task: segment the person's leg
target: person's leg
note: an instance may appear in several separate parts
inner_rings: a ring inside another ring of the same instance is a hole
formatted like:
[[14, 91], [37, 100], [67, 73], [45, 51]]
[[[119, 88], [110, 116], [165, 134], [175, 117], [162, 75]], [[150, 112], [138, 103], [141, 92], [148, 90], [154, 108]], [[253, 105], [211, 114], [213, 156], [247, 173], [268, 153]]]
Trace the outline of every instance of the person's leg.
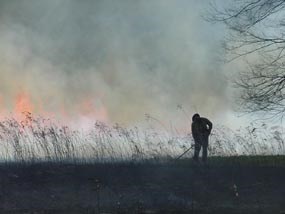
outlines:
[[202, 150], [203, 148], [202, 155], [202, 161], [205, 162], [207, 161], [208, 147], [208, 136], [205, 136], [204, 141], [202, 147], [203, 147]]
[[203, 145], [202, 157], [202, 161], [205, 162], [207, 161], [207, 146], [205, 145]]
[[199, 155], [201, 148], [201, 144], [197, 142], [195, 142], [194, 153], [193, 160], [198, 161], [199, 159]]

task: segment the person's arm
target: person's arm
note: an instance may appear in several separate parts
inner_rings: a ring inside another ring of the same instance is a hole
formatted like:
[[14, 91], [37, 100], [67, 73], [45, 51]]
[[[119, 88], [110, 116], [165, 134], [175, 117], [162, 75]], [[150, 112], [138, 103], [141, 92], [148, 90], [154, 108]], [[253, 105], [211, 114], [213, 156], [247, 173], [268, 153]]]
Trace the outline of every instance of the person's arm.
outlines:
[[206, 118], [203, 118], [205, 122], [208, 127], [208, 130], [209, 134], [210, 134], [213, 126], [211, 121]]
[[209, 130], [210, 133], [211, 131], [213, 126], [211, 121], [210, 120], [206, 121], [208, 122]]

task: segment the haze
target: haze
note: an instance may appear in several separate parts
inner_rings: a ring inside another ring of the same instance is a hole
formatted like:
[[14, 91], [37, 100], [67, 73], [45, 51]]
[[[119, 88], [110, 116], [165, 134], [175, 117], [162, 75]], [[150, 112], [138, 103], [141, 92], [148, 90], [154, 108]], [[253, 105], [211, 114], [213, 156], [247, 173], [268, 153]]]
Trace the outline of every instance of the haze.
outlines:
[[222, 62], [225, 57], [220, 43], [225, 33], [223, 28], [206, 22], [202, 17], [208, 6], [208, 1], [181, 0], [177, 1], [167, 0], [143, 1], [121, 0], [92, 1], [60, 0], [24, 0], [20, 1], [0, 0], [0, 111], [2, 116], [15, 112], [30, 111], [35, 114], [76, 119], [81, 118], [96, 119], [111, 123], [117, 122], [127, 125], [139, 123], [144, 120], [146, 113], [151, 115], [167, 123], [171, 122], [179, 127], [184, 127], [189, 122], [176, 106], [181, 104], [190, 116], [197, 111], [213, 120], [236, 127], [238, 119], [234, 117], [232, 90], [227, 78], [227, 70]]

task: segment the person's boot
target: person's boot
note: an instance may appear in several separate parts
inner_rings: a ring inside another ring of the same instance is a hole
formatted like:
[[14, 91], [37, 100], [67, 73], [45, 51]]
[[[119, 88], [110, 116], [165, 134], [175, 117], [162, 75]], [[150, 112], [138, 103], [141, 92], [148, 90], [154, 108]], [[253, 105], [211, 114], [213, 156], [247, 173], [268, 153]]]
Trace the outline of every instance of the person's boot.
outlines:
[[198, 163], [199, 162], [199, 158], [198, 157], [194, 155], [192, 159], [193, 159], [194, 162]]
[[199, 162], [199, 151], [195, 150], [193, 158], [193, 161], [197, 163]]
[[203, 165], [207, 166], [208, 165], [207, 160], [207, 158], [202, 158], [202, 161]]

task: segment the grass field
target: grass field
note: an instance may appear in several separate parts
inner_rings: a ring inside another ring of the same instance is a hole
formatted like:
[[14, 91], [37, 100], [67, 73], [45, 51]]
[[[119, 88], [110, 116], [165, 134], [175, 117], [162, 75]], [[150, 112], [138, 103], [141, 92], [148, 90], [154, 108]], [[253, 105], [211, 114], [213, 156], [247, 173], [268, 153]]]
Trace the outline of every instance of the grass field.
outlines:
[[207, 165], [194, 163], [189, 158], [176, 161], [170, 159], [159, 162], [151, 160], [136, 163], [128, 162], [85, 164], [72, 164], [44, 162], [32, 164], [14, 163], [5, 163], [0, 166], [0, 205], [1, 213], [285, 213], [285, 156], [239, 156], [235, 157], [211, 157]]
[[[50, 120], [39, 117], [34, 117], [28, 112], [24, 121], [20, 121], [10, 118], [0, 121], [0, 213], [142, 213], [285, 213], [285, 155], [284, 131], [279, 127], [269, 127], [264, 124], [258, 126], [252, 125], [241, 130], [233, 131], [223, 126], [216, 126], [210, 137], [209, 153], [210, 157], [207, 165], [200, 163], [194, 163], [190, 158], [193, 153], [193, 140], [190, 134], [184, 134], [168, 129], [158, 131], [151, 126], [145, 129], [136, 127], [128, 128], [116, 124], [112, 126], [96, 121], [89, 131], [74, 130], [69, 127], [60, 125]], [[180, 160], [174, 159], [191, 146], [191, 150]]]
[[[193, 139], [190, 133], [181, 133], [173, 128], [163, 127], [163, 130], [154, 128], [154, 122], [150, 121], [148, 128], [136, 127], [137, 126], [126, 128], [118, 124], [110, 125], [97, 121], [87, 130], [74, 129], [65, 125], [61, 125], [52, 120], [40, 117], [34, 117], [30, 113], [26, 113], [26, 117], [24, 121], [19, 121], [14, 118], [6, 118], [0, 122], [0, 162], [18, 162], [33, 163], [45, 161], [50, 162], [67, 162], [75, 164], [129, 161], [138, 162], [145, 161], [151, 159], [169, 159], [177, 156], [190, 147], [192, 148], [189, 154], [193, 152]], [[276, 126], [271, 127], [264, 124], [253, 124], [240, 130], [232, 130], [228, 127], [216, 125], [215, 126], [210, 136], [209, 151], [210, 156], [264, 155], [285, 155], [284, 131], [282, 127]], [[186, 157], [190, 157], [187, 153]]]

